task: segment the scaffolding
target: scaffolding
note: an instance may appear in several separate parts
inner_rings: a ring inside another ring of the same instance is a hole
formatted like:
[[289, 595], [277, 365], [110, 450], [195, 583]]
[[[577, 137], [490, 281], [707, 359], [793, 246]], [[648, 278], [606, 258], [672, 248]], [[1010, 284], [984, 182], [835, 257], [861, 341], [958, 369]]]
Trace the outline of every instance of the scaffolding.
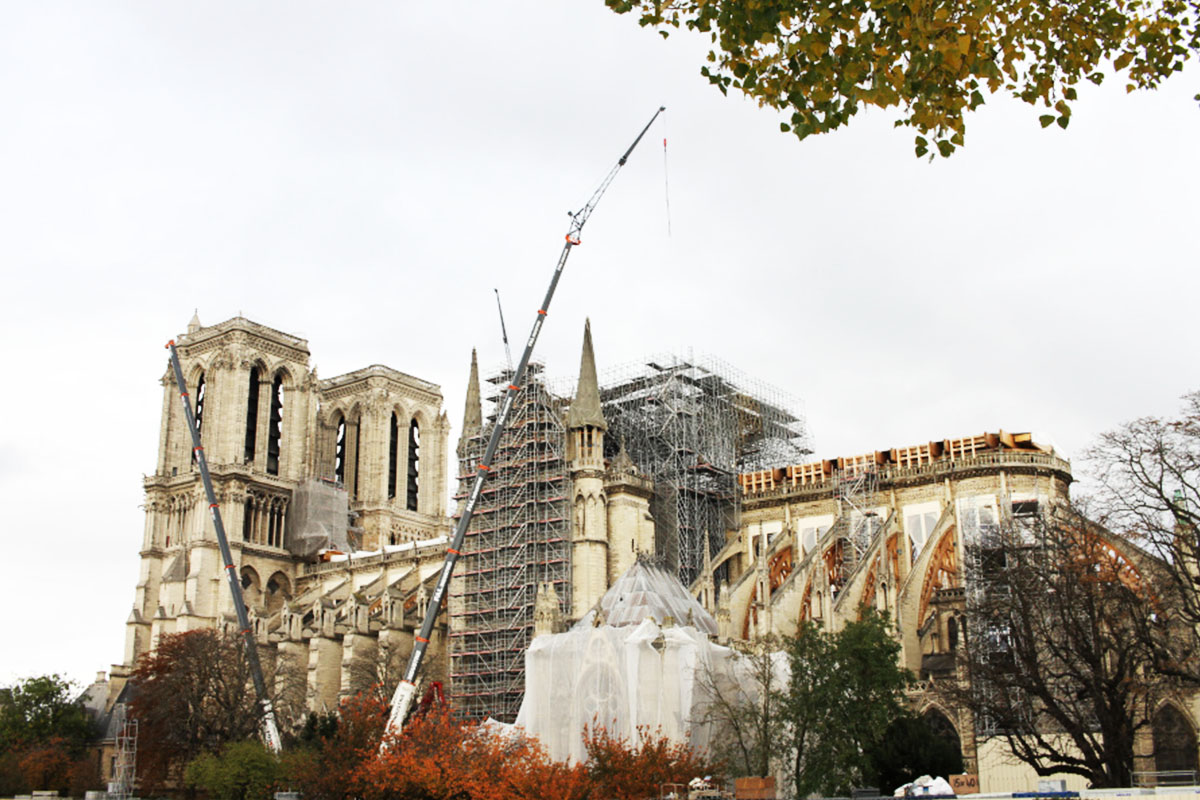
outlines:
[[714, 556], [726, 543], [726, 533], [737, 528], [741, 502], [737, 474], [780, 464], [797, 463], [810, 452], [803, 419], [788, 408], [794, 404], [779, 391], [747, 377], [715, 359], [669, 355], [607, 372], [601, 394], [604, 414], [610, 428], [605, 447], [611, 457], [622, 444], [639, 469], [654, 481], [655, 493], [651, 509], [655, 519], [658, 551], [688, 586], [699, 576], [704, 564], [704, 541]]
[[138, 732], [138, 720], [127, 716], [125, 704], [121, 703], [114, 707], [115, 723], [115, 751], [112, 777], [108, 789], [108, 797], [112, 800], [126, 800], [132, 795], [136, 772], [136, 756]]
[[843, 548], [842, 578], [848, 579], [864, 558], [882, 524], [875, 506], [878, 487], [878, 468], [874, 453], [860, 456], [838, 459], [838, 468], [834, 473], [834, 495], [840, 502], [842, 515], [847, 521], [845, 535], [849, 546]]
[[[449, 646], [451, 684], [450, 699], [457, 711], [469, 719], [493, 718], [507, 723], [515, 720], [524, 692], [524, 654], [532, 638], [535, 601], [539, 584], [553, 583], [564, 613], [570, 609], [570, 543], [565, 424], [562, 410], [565, 403], [546, 388], [541, 363], [528, 364], [524, 385], [516, 396], [488, 478], [466, 534], [461, 563], [451, 587]], [[495, 419], [493, 412], [482, 430], [467, 439], [461, 450], [457, 501], [465, 500]], [[497, 389], [487, 398], [496, 408], [513, 377], [507, 368], [486, 380]]]

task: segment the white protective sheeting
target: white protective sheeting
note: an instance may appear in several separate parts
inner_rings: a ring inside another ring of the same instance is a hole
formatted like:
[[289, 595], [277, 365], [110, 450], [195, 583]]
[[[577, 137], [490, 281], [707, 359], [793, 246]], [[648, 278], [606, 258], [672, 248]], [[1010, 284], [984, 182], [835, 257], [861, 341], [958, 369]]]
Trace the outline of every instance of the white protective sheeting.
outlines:
[[736, 656], [730, 649], [711, 643], [708, 633], [716, 634], [716, 623], [669, 571], [639, 560], [620, 578], [593, 610], [566, 633], [537, 637], [526, 652], [525, 697], [515, 724], [539, 740], [556, 760], [585, 761], [583, 735], [586, 727], [600, 725], [613, 734], [637, 743], [639, 726], [646, 726], [652, 736], [660, 733], [680, 742], [689, 737], [693, 746], [708, 747], [710, 726], [697, 723], [705, 706], [703, 687], [712, 683], [712, 675], [736, 681]]
[[690, 626], [705, 634], [716, 635], [718, 630], [715, 620], [686, 589], [673, 573], [649, 561], [638, 560], [615, 581], [595, 607], [588, 611], [572, 628], [577, 629], [595, 626], [597, 622], [615, 627], [637, 625], [647, 619], [653, 619], [660, 625]]

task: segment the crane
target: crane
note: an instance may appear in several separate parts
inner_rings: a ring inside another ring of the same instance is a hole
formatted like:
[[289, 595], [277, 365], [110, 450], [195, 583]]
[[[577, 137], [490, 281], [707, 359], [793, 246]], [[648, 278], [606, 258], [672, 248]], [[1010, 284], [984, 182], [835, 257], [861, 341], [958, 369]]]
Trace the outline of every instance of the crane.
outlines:
[[187, 389], [175, 341], [171, 339], [167, 345], [182, 405], [193, 445], [193, 452], [200, 471], [229, 585], [246, 654], [262, 715], [261, 723], [261, 733], [264, 743], [271, 752], [278, 754], [282, 748], [272, 702], [267, 692], [257, 647], [249, 620], [238, 577], [229, 546], [196, 421]]
[[414, 636], [414, 645], [404, 674], [392, 698], [388, 726], [388, 732], [399, 733], [409, 712], [416, 689], [416, 680], [437, 615], [445, 595], [452, 572], [461, 553], [460, 549], [488, 474], [511, 410], [564, 268], [573, 248], [581, 243], [581, 231], [616, 175], [659, 115], [666, 109], [661, 105], [632, 143], [621, 156], [585, 204], [577, 211], [568, 213], [571, 219], [564, 244], [544, 298], [538, 310], [521, 358], [506, 390], [483, 456], [477, 466], [472, 486], [448, 546], [440, 575], [419, 630]]

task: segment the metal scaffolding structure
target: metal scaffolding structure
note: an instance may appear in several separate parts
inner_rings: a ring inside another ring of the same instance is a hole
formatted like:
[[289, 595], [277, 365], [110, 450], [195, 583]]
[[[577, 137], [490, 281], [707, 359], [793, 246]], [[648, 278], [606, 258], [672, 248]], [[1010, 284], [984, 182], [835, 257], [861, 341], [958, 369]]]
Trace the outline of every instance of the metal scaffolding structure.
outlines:
[[606, 445], [613, 455], [621, 444], [639, 468], [656, 482], [652, 510], [657, 526], [657, 550], [675, 569], [686, 586], [696, 579], [704, 564], [704, 543], [707, 539], [712, 556], [725, 545], [727, 531], [737, 529], [740, 504], [737, 474], [770, 466], [800, 462], [809, 452], [804, 420], [788, 408], [793, 404], [780, 391], [748, 378], [715, 359], [671, 355], [607, 372], [600, 394], [609, 430]]
[[[530, 362], [524, 383], [514, 400], [507, 429], [503, 433], [490, 472], [464, 539], [461, 565], [451, 584], [449, 645], [451, 688], [449, 695], [457, 711], [471, 719], [494, 718], [508, 723], [514, 720], [524, 693], [524, 654], [533, 634], [534, 605], [539, 584], [553, 583], [564, 612], [570, 608], [570, 524], [564, 403], [546, 388], [542, 364]], [[465, 500], [496, 418], [493, 412], [482, 430], [467, 440], [461, 451], [457, 500]], [[497, 389], [488, 399], [496, 407], [513, 378], [510, 370], [503, 370], [487, 380]]]
[[138, 731], [138, 720], [127, 716], [125, 704], [121, 703], [114, 706], [115, 725], [116, 731], [112, 778], [108, 788], [108, 797], [114, 800], [127, 800], [132, 794], [136, 776], [136, 762]]
[[883, 523], [875, 509], [878, 487], [878, 471], [873, 454], [849, 458], [840, 458], [833, 476], [835, 483], [834, 496], [840, 501], [841, 519], [846, 520], [844, 529], [837, 534], [844, 535], [847, 543], [842, 550], [843, 559], [840, 568], [840, 581], [848, 580], [865, 556]]
[[[460, 569], [451, 582], [449, 648], [452, 704], [466, 718], [514, 721], [524, 693], [524, 653], [532, 638], [535, 601], [539, 584], [553, 583], [564, 617], [571, 609], [571, 523], [566, 418], [569, 401], [548, 387], [543, 365], [531, 362], [466, 536]], [[809, 453], [804, 423], [781, 393], [751, 380], [716, 361], [669, 356], [609, 372], [600, 393], [607, 425], [606, 458], [615, 457], [621, 445], [641, 471], [655, 482], [652, 507], [657, 529], [656, 548], [687, 585], [697, 578], [703, 566], [706, 537], [713, 555], [725, 544], [727, 531], [736, 529], [740, 507], [737, 474], [765, 466], [798, 462]], [[461, 448], [458, 501], [465, 500], [495, 419], [495, 413]], [[486, 381], [495, 388], [488, 399], [495, 409], [511, 379], [511, 371], [502, 368]]]

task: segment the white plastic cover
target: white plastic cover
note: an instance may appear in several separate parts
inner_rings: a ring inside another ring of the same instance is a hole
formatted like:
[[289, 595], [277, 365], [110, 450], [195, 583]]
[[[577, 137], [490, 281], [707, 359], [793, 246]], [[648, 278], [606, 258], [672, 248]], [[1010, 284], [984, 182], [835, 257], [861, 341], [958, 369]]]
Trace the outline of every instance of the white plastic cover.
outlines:
[[671, 572], [639, 560], [620, 578], [593, 610], [566, 633], [537, 637], [526, 652], [525, 697], [515, 725], [539, 740], [556, 760], [584, 761], [583, 735], [588, 726], [603, 726], [611, 733], [637, 744], [641, 725], [653, 736], [663, 735], [707, 749], [711, 734], [710, 725], [700, 723], [706, 701], [705, 686], [743, 684], [743, 659], [730, 649], [711, 642], [708, 633], [716, 634], [716, 623]]
[[590, 610], [575, 624], [574, 628], [588, 628], [600, 623], [615, 627], [635, 626], [647, 619], [654, 619], [659, 625], [671, 624], [696, 628], [702, 633], [715, 635], [719, 632], [715, 620], [686, 589], [674, 574], [661, 566], [645, 560], [638, 560], [615, 581], [594, 608]]

